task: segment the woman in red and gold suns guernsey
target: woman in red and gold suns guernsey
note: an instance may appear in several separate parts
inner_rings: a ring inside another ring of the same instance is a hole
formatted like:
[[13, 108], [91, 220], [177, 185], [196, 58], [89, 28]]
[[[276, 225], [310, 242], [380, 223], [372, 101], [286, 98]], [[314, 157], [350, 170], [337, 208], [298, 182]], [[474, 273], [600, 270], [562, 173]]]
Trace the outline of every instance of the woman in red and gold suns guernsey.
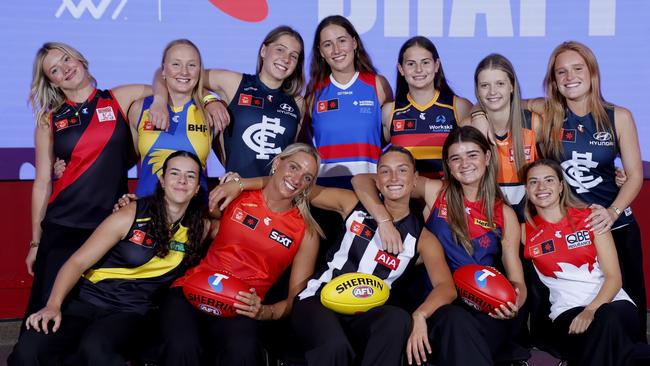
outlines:
[[[199, 265], [189, 270], [185, 276], [176, 281], [162, 307], [162, 331], [165, 347], [163, 359], [165, 365], [262, 365], [261, 351], [258, 338], [259, 320], [277, 320], [289, 314], [293, 298], [302, 290], [313, 271], [318, 249], [318, 235], [322, 232], [309, 213], [307, 198], [318, 173], [320, 159], [315, 149], [305, 144], [292, 144], [274, 158], [271, 169], [271, 177], [264, 188], [243, 192], [226, 207], [219, 222], [217, 234], [206, 256]], [[232, 274], [251, 286], [251, 293], [241, 293], [235, 306], [239, 315], [233, 318], [218, 318], [198, 311], [186, 300], [180, 287], [189, 276], [199, 271], [220, 271]], [[288, 298], [273, 304], [262, 304], [267, 292], [290, 265], [291, 269]], [[243, 190], [252, 181], [236, 178], [223, 184], [215, 190]], [[287, 239], [281, 243], [273, 239], [274, 232], [283, 234]]]
[[647, 350], [647, 345], [635, 345], [639, 340], [639, 325], [636, 306], [621, 287], [622, 281], [614, 243], [611, 232], [600, 233], [589, 228], [587, 219], [593, 210], [575, 200], [564, 177], [559, 163], [552, 160], [539, 160], [525, 167], [527, 201], [526, 206], [526, 222], [523, 236], [525, 240], [525, 256], [531, 260], [543, 284], [549, 289], [550, 311], [549, 317], [553, 320], [551, 340], [565, 358], [579, 365], [631, 365], [634, 348]]
[[[151, 94], [151, 87], [143, 85], [123, 86], [108, 90], [96, 90], [96, 81], [88, 71], [88, 62], [80, 52], [64, 43], [46, 43], [38, 50], [34, 63], [30, 97], [37, 121], [35, 134], [36, 174], [32, 194], [32, 239], [26, 261], [28, 272], [35, 276], [26, 314], [30, 314], [45, 306], [56, 275], [61, 266], [86, 240], [103, 219], [110, 215], [113, 205], [121, 195], [127, 192], [127, 170], [134, 162], [133, 143], [125, 113], [136, 99]], [[52, 184], [51, 177], [55, 156], [64, 160], [67, 166], [61, 178]]]

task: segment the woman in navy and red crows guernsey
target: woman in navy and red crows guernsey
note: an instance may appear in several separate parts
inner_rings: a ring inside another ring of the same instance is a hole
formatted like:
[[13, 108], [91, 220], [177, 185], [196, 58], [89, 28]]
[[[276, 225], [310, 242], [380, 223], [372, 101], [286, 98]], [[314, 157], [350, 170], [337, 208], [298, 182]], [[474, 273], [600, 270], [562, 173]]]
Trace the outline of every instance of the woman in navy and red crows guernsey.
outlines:
[[395, 102], [384, 105], [383, 113], [384, 137], [394, 145], [406, 147], [416, 158], [418, 174], [436, 179], [442, 176], [441, 152], [443, 143], [451, 130], [457, 127], [460, 122], [469, 112], [472, 107], [471, 102], [454, 94], [445, 77], [438, 52], [434, 44], [428, 38], [417, 36], [406, 41], [400, 49], [398, 58]]
[[[127, 355], [135, 351], [133, 344], [140, 337], [146, 314], [157, 303], [172, 281], [182, 274], [183, 270], [198, 261], [203, 251], [201, 247], [208, 223], [204, 216], [205, 196], [200, 186], [201, 162], [194, 154], [179, 150], [170, 155], [163, 164], [163, 173], [153, 195], [133, 202], [105, 219], [90, 238], [66, 262], [59, 272], [46, 306], [28, 317], [26, 323], [28, 329], [22, 334], [9, 359], [9, 365], [125, 365]], [[79, 280], [78, 291], [71, 291]]]
[[[28, 272], [34, 276], [33, 284], [27, 309], [28, 314], [36, 311], [45, 305], [57, 272], [63, 263], [90, 235], [100, 222], [110, 214], [114, 204], [121, 195], [127, 192], [127, 170], [135, 161], [132, 139], [125, 113], [134, 100], [151, 94], [151, 87], [143, 85], [122, 86], [109, 90], [96, 90], [96, 82], [88, 70], [88, 61], [76, 49], [61, 43], [46, 43], [38, 50], [34, 64], [30, 100], [35, 111], [37, 123], [35, 135], [36, 173], [32, 194], [32, 239], [26, 261]], [[55, 156], [64, 160], [67, 164], [64, 174], [52, 185], [51, 176]]]
[[[510, 342], [513, 330], [518, 328], [522, 319], [516, 316], [527, 295], [521, 262], [519, 258], [520, 227], [515, 213], [504, 201], [496, 181], [496, 165], [492, 163], [491, 145], [479, 130], [469, 125], [452, 130], [443, 145], [442, 158], [446, 181], [418, 177], [413, 197], [425, 199], [426, 226], [438, 239], [443, 247], [448, 264], [453, 274], [459, 267], [469, 264], [480, 264], [504, 268], [506, 276], [511, 282], [517, 293], [516, 303], [497, 309], [489, 316], [460, 303], [461, 308], [469, 315], [476, 335], [471, 342], [477, 346], [476, 358], [472, 360], [472, 365], [491, 365], [498, 352]], [[374, 217], [387, 217], [388, 213], [383, 209], [377, 193], [375, 178], [371, 175], [358, 175], [353, 180], [355, 190], [364, 205]], [[390, 220], [379, 227], [382, 242], [389, 246], [401, 245], [401, 237]]]
[[633, 354], [639, 355], [641, 349], [648, 355], [648, 345], [638, 343], [646, 337], [639, 334], [640, 326], [635, 305], [621, 286], [621, 276], [612, 235], [607, 231], [600, 232], [591, 230], [587, 219], [593, 211], [574, 198], [559, 163], [553, 160], [539, 160], [527, 166], [524, 172], [527, 194], [524, 256], [531, 260], [542, 282], [549, 289], [550, 314], [542, 314], [553, 319], [550, 341], [571, 364], [595, 366], [633, 365]]
[[304, 138], [313, 138], [313, 142], [318, 149], [322, 159], [322, 165], [318, 181], [319, 185], [331, 187], [351, 188], [350, 179], [354, 174], [376, 172], [376, 165], [383, 145], [382, 138], [381, 107], [392, 99], [392, 92], [386, 79], [377, 73], [359, 35], [352, 24], [344, 16], [332, 15], [322, 20], [316, 28], [312, 50], [310, 70], [310, 79], [306, 93], [307, 106], [310, 114], [305, 124]]
[[[601, 92], [599, 66], [593, 53], [586, 45], [571, 41], [559, 45], [550, 57], [544, 83], [547, 98], [531, 101], [529, 105], [543, 116], [542, 147], [544, 156], [560, 162], [567, 182], [574, 193], [592, 208], [590, 228], [598, 233], [611, 230], [617, 250], [623, 281], [623, 287], [638, 307], [642, 335], [646, 334], [646, 302], [640, 230], [632, 214], [630, 205], [641, 189], [643, 177], [642, 163], [635, 122], [629, 110], [609, 103], [604, 100]], [[616, 184], [615, 160], [619, 155], [628, 178], [620, 188]]]

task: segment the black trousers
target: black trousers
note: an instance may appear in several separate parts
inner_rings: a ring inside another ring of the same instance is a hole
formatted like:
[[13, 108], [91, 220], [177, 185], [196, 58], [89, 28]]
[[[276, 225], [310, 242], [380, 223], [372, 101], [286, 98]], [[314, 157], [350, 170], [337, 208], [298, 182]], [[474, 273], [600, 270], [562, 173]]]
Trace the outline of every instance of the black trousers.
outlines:
[[428, 319], [429, 337], [433, 352], [432, 359], [436, 365], [470, 365], [477, 366], [494, 364], [498, 354], [511, 344], [513, 334], [518, 326], [519, 319], [501, 320], [495, 319], [487, 315], [469, 308], [464, 305], [455, 303], [441, 307]]
[[637, 312], [640, 326], [638, 335], [645, 343], [647, 328], [646, 318], [647, 316], [647, 306], [643, 266], [643, 260], [640, 229], [637, 222], [635, 221], [630, 224], [612, 231], [617, 251], [622, 277], [622, 286], [637, 306]]
[[62, 266], [70, 257], [90, 236], [94, 230], [68, 227], [56, 224], [43, 222], [42, 225], [42, 233], [41, 240], [33, 268], [34, 273], [33, 282], [26, 311], [26, 317], [43, 308], [46, 304], [55, 280], [59, 270]]
[[61, 325], [57, 332], [47, 334], [30, 329], [23, 332], [8, 359], [8, 365], [85, 365], [100, 366], [107, 365], [124, 366], [127, 360], [125, 355], [132, 351], [130, 346], [137, 340], [143, 315], [135, 313], [108, 311], [74, 298], [65, 307], [62, 317]]
[[239, 316], [232, 318], [221, 318], [205, 314], [195, 309], [185, 298], [180, 287], [175, 287], [169, 291], [161, 306], [161, 333], [163, 340], [163, 365], [177, 366], [188, 365], [222, 365], [226, 366], [239, 365], [256, 366], [263, 364], [259, 336], [259, 326], [258, 321], [247, 317]]
[[387, 305], [377, 307], [363, 314], [355, 315], [344, 315], [338, 314], [324, 307], [317, 296], [313, 296], [306, 299], [295, 301], [291, 317], [291, 323], [298, 336], [303, 342], [306, 349], [305, 357], [309, 366], [319, 365], [328, 366], [356, 365], [391, 366], [399, 365], [410, 330], [410, 316], [404, 309]]
[[567, 358], [573, 365], [603, 366], [607, 365], [614, 366], [628, 365], [632, 364], [631, 358], [639, 328], [636, 307], [628, 301], [621, 300], [602, 305], [596, 312], [593, 321], [583, 334], [568, 334], [569, 326], [573, 320], [585, 307], [579, 307], [573, 308], [562, 313], [553, 321], [552, 331], [555, 342], [563, 357]]

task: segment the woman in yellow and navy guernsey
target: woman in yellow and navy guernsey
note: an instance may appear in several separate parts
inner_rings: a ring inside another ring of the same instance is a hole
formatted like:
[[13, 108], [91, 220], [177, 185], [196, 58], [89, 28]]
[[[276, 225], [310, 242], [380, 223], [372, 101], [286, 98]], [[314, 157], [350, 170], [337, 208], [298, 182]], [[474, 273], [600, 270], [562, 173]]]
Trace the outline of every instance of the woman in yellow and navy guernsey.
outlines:
[[[189, 266], [197, 263], [202, 252], [201, 243], [207, 227], [203, 214], [204, 192], [200, 186], [201, 162], [194, 154], [183, 151], [171, 153], [163, 165], [163, 173], [154, 195], [131, 203], [105, 219], [80, 249], [75, 252], [59, 271], [51, 294], [44, 308], [30, 315], [26, 321], [27, 330], [22, 334], [9, 359], [9, 365], [61, 364], [64, 360], [76, 365], [106, 365], [125, 364], [124, 355], [134, 341], [144, 317], [163, 290]], [[67, 296], [80, 279], [77, 293]]]
[[447, 136], [470, 111], [472, 105], [469, 100], [455, 95], [446, 80], [438, 52], [434, 44], [428, 38], [417, 36], [406, 41], [400, 49], [398, 59], [395, 102], [386, 103], [382, 109], [382, 116], [384, 136], [391, 144], [405, 147], [415, 156], [418, 174], [433, 178], [442, 177], [443, 165], [441, 160], [442, 146]]

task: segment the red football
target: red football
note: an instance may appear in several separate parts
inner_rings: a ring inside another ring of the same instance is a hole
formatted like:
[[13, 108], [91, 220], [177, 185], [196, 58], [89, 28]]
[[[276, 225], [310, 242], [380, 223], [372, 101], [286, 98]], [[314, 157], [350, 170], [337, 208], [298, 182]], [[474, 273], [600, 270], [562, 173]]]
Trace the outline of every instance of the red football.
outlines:
[[233, 304], [238, 301], [235, 298], [240, 291], [249, 292], [250, 286], [232, 275], [218, 272], [200, 271], [189, 276], [185, 281], [183, 285], [183, 291], [188, 301], [199, 310], [214, 316], [223, 317], [233, 317], [237, 315]]
[[501, 304], [505, 305], [509, 302], [516, 303], [516, 294], [513, 287], [507, 278], [493, 267], [474, 264], [470, 264], [459, 268], [454, 272], [453, 277], [459, 295], [464, 302], [470, 306], [485, 313], [490, 313]]

